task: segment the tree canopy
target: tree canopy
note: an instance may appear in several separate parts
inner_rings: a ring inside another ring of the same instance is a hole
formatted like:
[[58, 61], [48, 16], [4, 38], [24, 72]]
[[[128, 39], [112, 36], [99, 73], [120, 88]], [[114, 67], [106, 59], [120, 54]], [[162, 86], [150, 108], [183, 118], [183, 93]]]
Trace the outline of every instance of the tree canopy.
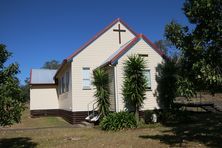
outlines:
[[162, 40], [158, 40], [154, 42], [155, 45], [161, 50], [162, 50], [165, 55], [169, 55], [169, 48], [171, 45], [171, 43], [167, 40], [160, 39]]
[[50, 60], [52, 61], [46, 61], [43, 66], [42, 68], [47, 69], [58, 69], [60, 65], [59, 61], [55, 60]]
[[6, 46], [2, 44], [0, 44], [0, 126], [4, 126], [19, 122], [21, 118], [21, 114], [24, 108], [24, 100], [21, 96], [21, 90], [19, 87], [19, 81], [17, 77], [15, 76], [19, 73], [19, 69], [18, 64], [14, 63], [13, 63], [6, 67], [5, 63], [11, 55], [11, 53], [6, 50]]
[[[222, 85], [222, 36], [222, 1], [218, 0], [186, 0], [183, 6], [183, 10], [190, 23], [192, 24], [192, 28], [187, 26], [183, 26], [173, 21], [165, 27], [165, 36], [175, 47], [181, 51], [181, 77], [184, 79], [181, 81], [186, 82], [191, 89], [190, 85], [196, 90], [209, 90], [213, 94], [221, 89]], [[188, 87], [183, 89], [189, 89]]]
[[158, 65], [157, 69], [158, 75], [156, 76], [157, 84], [158, 82], [157, 90], [159, 94], [158, 97], [158, 102], [161, 108], [166, 109], [172, 109], [173, 107], [173, 102], [175, 99], [177, 94], [175, 90], [177, 90], [178, 68], [177, 58], [174, 58], [170, 60], [167, 60], [163, 63]]
[[28, 76], [25, 80], [25, 84], [20, 86], [20, 87], [22, 91], [21, 93], [22, 99], [23, 97], [26, 102], [30, 100], [30, 88], [29, 83], [30, 79]]

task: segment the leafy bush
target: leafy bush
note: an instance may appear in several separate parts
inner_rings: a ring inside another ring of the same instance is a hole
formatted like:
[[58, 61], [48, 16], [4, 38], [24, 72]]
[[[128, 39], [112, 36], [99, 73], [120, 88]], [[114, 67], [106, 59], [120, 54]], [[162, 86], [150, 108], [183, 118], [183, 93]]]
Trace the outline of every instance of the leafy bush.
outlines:
[[135, 118], [134, 114], [126, 112], [120, 112], [116, 113], [112, 113], [105, 117], [104, 117], [100, 123], [100, 128], [101, 126], [102, 130], [111, 130], [115, 131], [120, 130], [126, 128], [133, 128], [137, 127], [136, 119]]
[[153, 122], [152, 121], [152, 114], [154, 114], [154, 111], [150, 110], [146, 110], [145, 112], [144, 110], [144, 119], [146, 124], [149, 123]]
[[157, 90], [159, 94], [158, 101], [161, 108], [168, 109], [172, 109], [173, 107], [173, 103], [175, 99], [176, 95], [177, 85], [178, 69], [177, 58], [172, 58], [172, 60], [167, 60], [163, 63], [158, 65], [157, 70], [159, 74], [157, 77], [157, 81], [158, 85]]
[[175, 117], [176, 117], [175, 113], [174, 113], [171, 111], [164, 110], [161, 114], [160, 118], [162, 123], [165, 123], [174, 121]]

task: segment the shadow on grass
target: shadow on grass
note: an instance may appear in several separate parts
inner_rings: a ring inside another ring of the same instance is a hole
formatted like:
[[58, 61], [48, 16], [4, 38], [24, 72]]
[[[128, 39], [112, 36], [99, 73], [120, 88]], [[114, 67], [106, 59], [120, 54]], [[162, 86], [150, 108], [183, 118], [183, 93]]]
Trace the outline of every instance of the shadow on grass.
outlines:
[[7, 147], [14, 148], [33, 148], [37, 146], [37, 143], [33, 142], [32, 143], [32, 139], [27, 137], [18, 137], [16, 138], [8, 138], [0, 139], [0, 147], [5, 148], [9, 148]]
[[141, 135], [138, 137], [145, 139], [152, 139], [161, 141], [163, 143], [167, 144], [171, 146], [182, 146], [187, 143], [190, 142], [195, 142], [211, 147], [222, 147], [222, 115], [220, 114], [200, 113], [188, 113], [189, 120], [183, 121], [177, 121], [175, 118], [175, 121], [170, 123], [169, 122], [164, 124], [164, 126], [169, 127], [169, 130], [163, 130], [161, 134], [155, 135], [148, 135], [150, 134], [145, 135]]

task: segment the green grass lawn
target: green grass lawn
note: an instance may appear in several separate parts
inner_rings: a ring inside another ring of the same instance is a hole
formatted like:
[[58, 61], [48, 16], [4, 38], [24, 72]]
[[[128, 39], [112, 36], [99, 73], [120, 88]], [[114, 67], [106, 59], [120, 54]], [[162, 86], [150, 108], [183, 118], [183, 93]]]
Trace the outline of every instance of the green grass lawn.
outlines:
[[[33, 118], [29, 118], [27, 110], [24, 114], [21, 124], [14, 125], [0, 130], [0, 147], [79, 147], [91, 147], [89, 148], [98, 147], [108, 147], [112, 148], [119, 147], [127, 148], [132, 147], [192, 147], [222, 147], [222, 115], [210, 114], [189, 114], [189, 119], [183, 122], [173, 122], [169, 124], [161, 125], [162, 124], [146, 125], [145, 127], [136, 129], [124, 130], [116, 132], [106, 132], [99, 129], [99, 127], [91, 128], [75, 128], [75, 126], [71, 126], [60, 118], [53, 117]], [[26, 129], [29, 128], [40, 128], [40, 129]], [[44, 127], [52, 127], [50, 128], [42, 128]]]
[[34, 128], [51, 127], [66, 126], [70, 126], [71, 125], [62, 119], [63, 118], [57, 117], [40, 117], [32, 118], [30, 117], [30, 113], [28, 109], [26, 109], [23, 113], [21, 123], [15, 124], [10, 127], [7, 127], [11, 129], [14, 128]]

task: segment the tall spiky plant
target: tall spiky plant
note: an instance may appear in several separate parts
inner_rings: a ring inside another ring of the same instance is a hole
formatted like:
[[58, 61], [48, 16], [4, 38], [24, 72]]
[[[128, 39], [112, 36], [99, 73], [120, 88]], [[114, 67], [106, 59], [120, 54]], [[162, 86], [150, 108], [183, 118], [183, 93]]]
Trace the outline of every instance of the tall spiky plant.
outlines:
[[143, 104], [145, 97], [146, 90], [147, 86], [147, 81], [144, 73], [145, 67], [145, 62], [143, 58], [137, 55], [133, 55], [128, 57], [128, 61], [127, 59], [124, 63], [124, 76], [123, 89], [123, 93], [125, 105], [126, 109], [127, 108], [135, 113], [135, 117], [137, 121], [138, 124], [139, 120], [139, 111]]
[[95, 94], [93, 95], [97, 98], [98, 108], [99, 108], [98, 110], [99, 114], [103, 117], [108, 115], [110, 106], [109, 95], [109, 89], [108, 84], [109, 80], [108, 77], [108, 73], [104, 70], [99, 68], [95, 70], [94, 70], [93, 74], [94, 78], [93, 84], [96, 88]]

